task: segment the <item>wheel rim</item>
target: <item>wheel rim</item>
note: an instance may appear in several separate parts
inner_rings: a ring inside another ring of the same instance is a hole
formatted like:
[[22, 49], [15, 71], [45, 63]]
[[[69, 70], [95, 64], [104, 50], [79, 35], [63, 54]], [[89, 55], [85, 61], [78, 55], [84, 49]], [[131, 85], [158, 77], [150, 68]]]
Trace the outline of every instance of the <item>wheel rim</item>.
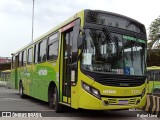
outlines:
[[20, 95], [22, 95], [22, 86], [20, 84]]
[[53, 105], [55, 109], [56, 101], [56, 93], [54, 93], [53, 96]]

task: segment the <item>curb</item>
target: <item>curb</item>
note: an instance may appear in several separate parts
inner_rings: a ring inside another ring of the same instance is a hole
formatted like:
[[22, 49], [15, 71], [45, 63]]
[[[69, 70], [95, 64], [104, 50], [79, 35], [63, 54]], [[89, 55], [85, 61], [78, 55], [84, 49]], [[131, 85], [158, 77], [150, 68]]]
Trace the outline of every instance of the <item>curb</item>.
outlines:
[[142, 109], [143, 110], [151, 114], [158, 115], [156, 116], [160, 117], [160, 97], [152, 95], [147, 95], [146, 104]]
[[3, 81], [0, 81], [0, 87], [2, 87], [7, 86], [7, 82]]

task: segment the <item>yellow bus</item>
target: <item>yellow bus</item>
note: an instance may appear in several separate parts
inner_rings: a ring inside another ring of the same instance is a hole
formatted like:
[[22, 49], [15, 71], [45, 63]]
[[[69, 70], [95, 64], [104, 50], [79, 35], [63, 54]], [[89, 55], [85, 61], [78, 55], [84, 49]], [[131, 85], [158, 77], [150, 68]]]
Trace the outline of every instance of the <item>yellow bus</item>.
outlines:
[[151, 67], [147, 67], [147, 75], [148, 85], [147, 89], [148, 93], [156, 94], [160, 94], [160, 66], [149, 66]]
[[10, 81], [11, 77], [10, 73], [11, 75], [11, 70], [3, 70], [5, 71], [1, 71], [1, 76], [0, 76], [2, 79], [2, 81], [6, 81], [6, 82]]
[[131, 18], [118, 14], [105, 11], [95, 10], [87, 10], [89, 9], [80, 11], [58, 26], [52, 29], [29, 44], [12, 54], [12, 85], [19, 90], [20, 95], [22, 98], [26, 95], [48, 102], [50, 107], [54, 109], [57, 112], [62, 112], [64, 107], [68, 106], [76, 109], [80, 108], [84, 109], [101, 110], [121, 109], [138, 108], [145, 105], [146, 97], [146, 54], [147, 42], [145, 26], [139, 22]]

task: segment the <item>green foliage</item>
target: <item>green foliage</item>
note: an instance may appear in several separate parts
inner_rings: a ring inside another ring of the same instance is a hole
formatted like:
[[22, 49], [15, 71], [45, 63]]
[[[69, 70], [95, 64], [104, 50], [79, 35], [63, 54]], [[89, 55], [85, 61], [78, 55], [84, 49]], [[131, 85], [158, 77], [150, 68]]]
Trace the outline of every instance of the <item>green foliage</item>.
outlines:
[[[150, 41], [152, 42], [148, 43], [148, 48], [151, 49], [153, 47], [154, 43], [158, 42], [158, 41], [160, 38], [160, 36], [156, 33], [159, 33], [160, 31], [160, 16], [152, 22], [149, 28], [149, 36], [148, 36]], [[156, 48], [153, 49], [159, 49], [160, 45], [157, 45]]]

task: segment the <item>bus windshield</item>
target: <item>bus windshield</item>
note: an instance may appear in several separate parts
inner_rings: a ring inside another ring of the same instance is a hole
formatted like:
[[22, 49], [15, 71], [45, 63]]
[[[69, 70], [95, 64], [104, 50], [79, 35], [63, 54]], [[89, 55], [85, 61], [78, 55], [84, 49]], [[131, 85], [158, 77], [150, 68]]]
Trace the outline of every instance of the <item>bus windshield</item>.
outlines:
[[109, 35], [107, 31], [91, 29], [85, 29], [85, 32], [86, 38], [83, 45], [82, 60], [81, 65], [83, 69], [88, 71], [95, 72], [99, 72], [112, 74], [116, 74], [135, 75], [142, 75], [144, 74], [145, 66], [145, 51], [146, 53], [145, 46], [145, 41], [140, 39], [115, 33], [110, 33]]

